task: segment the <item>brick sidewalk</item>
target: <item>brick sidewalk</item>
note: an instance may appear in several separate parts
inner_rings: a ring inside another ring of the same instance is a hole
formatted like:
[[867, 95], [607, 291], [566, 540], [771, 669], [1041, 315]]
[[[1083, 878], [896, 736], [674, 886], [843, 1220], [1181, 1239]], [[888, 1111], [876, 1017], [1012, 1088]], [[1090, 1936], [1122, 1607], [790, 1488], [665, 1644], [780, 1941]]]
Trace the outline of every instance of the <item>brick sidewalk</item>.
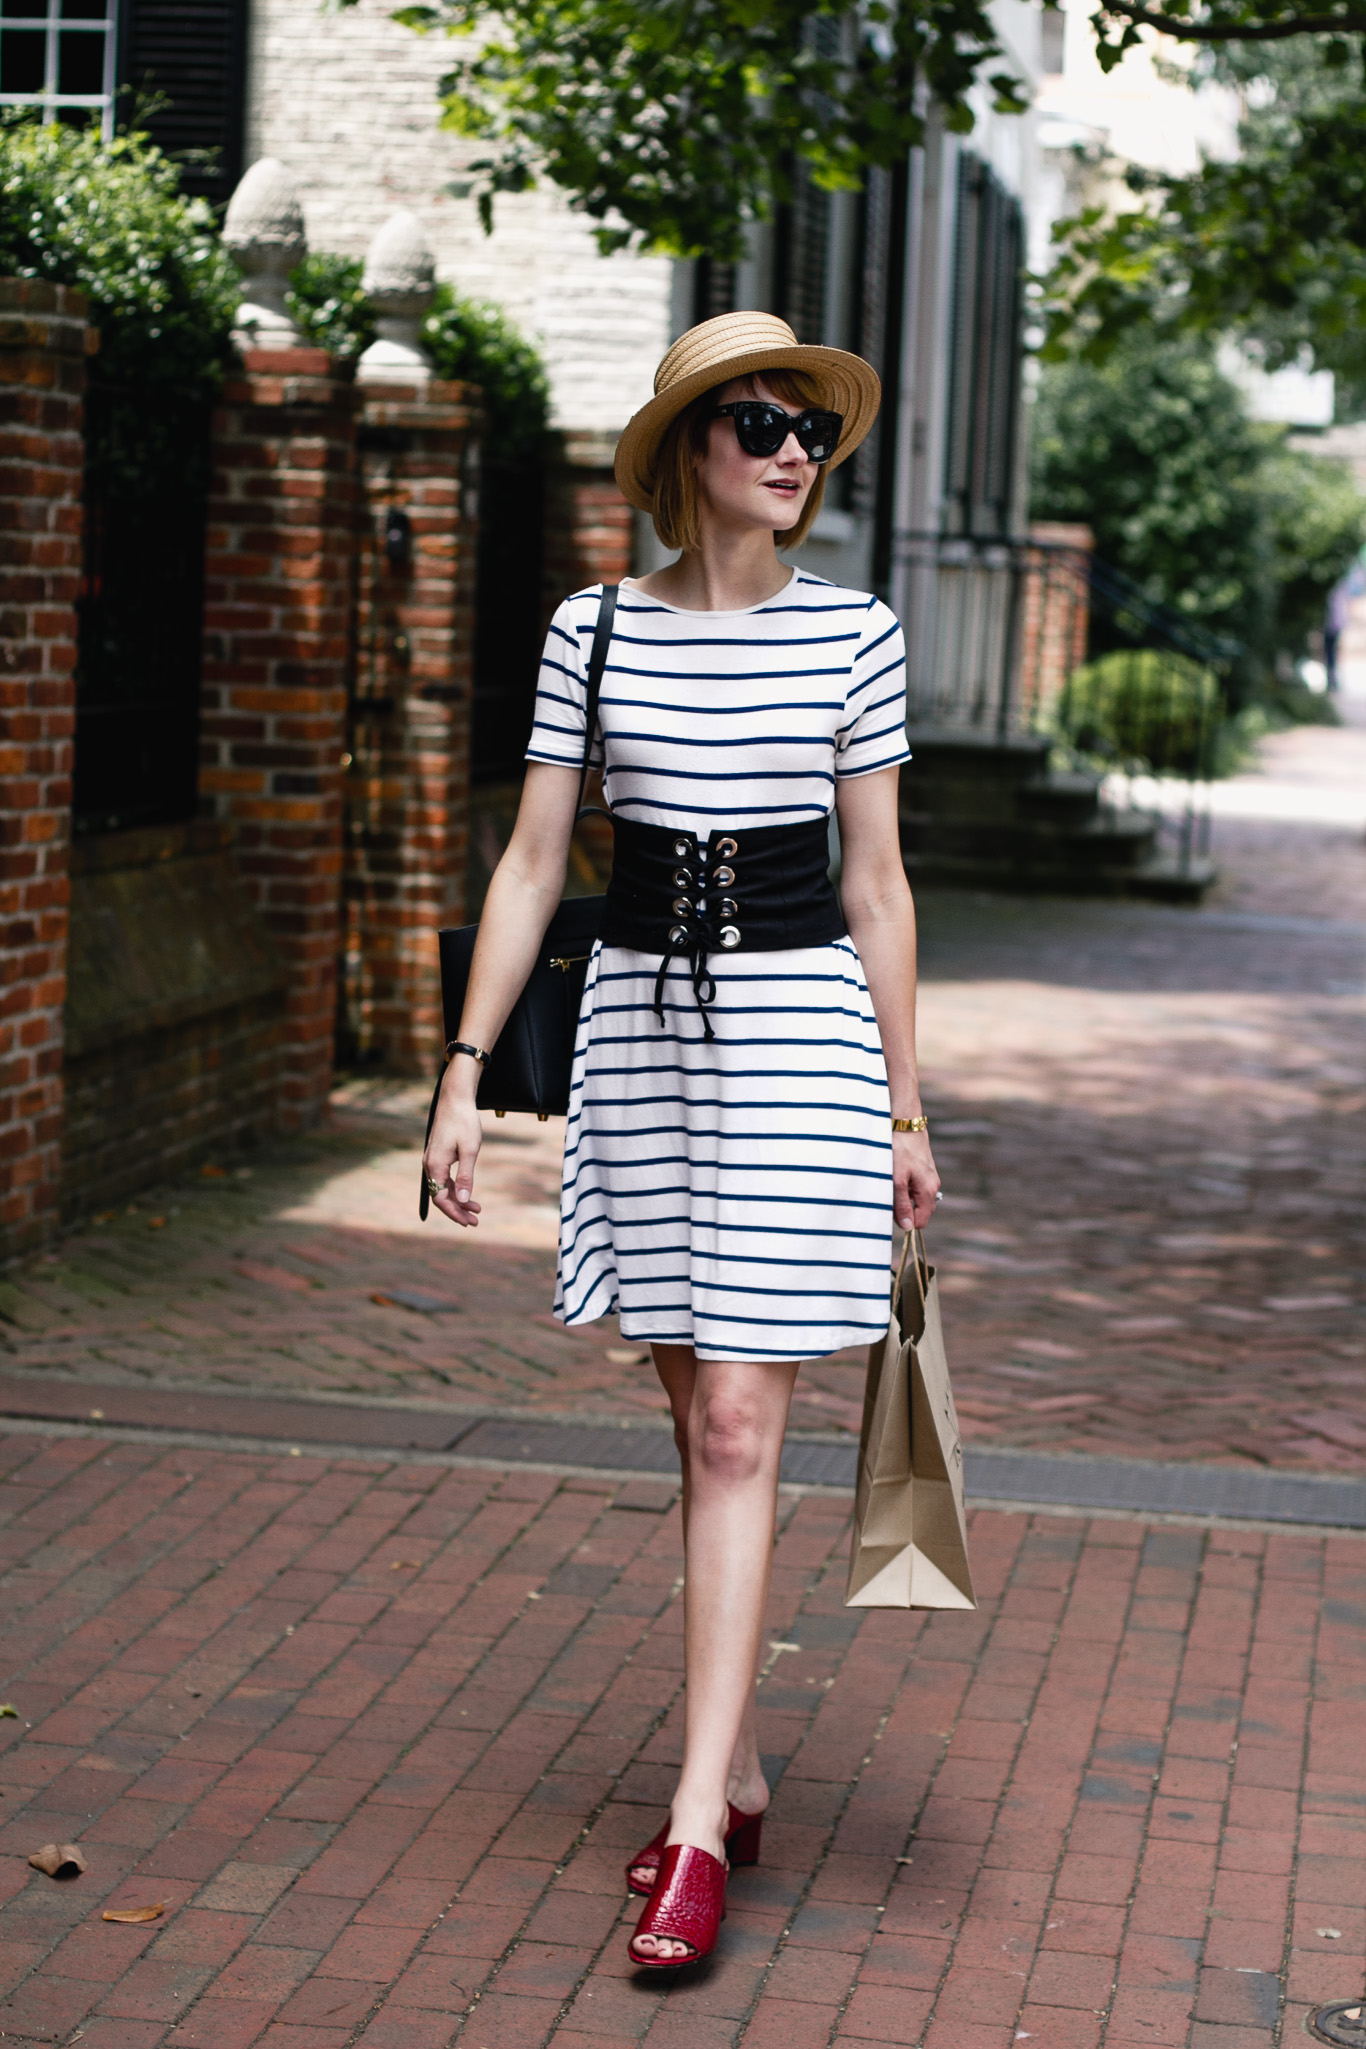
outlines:
[[[956, 2049], [1263, 2048], [1297, 2038], [1305, 2006], [1360, 1993], [1366, 1961], [1359, 1724], [1366, 1671], [1366, 1542], [1354, 1539], [978, 1512], [971, 1533], [982, 1608], [975, 1616], [859, 1613], [841, 1608], [847, 1504], [785, 1495], [760, 1713], [762, 1746], [777, 1789], [761, 1867], [736, 1874], [717, 1959], [668, 1983], [629, 1970], [621, 1863], [655, 1824], [679, 1745], [679, 1526], [670, 1488], [344, 1460], [325, 1462], [15, 1433], [1, 1441], [7, 1692], [19, 1719], [1, 1720], [3, 2040], [109, 2049], [446, 2049], [620, 2048], [795, 2049], [845, 2040]], [[87, 1874], [60, 1884], [28, 1869], [30, 1850], [72, 1837], [84, 1846]], [[100, 1909], [162, 1902], [166, 1915], [145, 1927], [102, 1923]]]

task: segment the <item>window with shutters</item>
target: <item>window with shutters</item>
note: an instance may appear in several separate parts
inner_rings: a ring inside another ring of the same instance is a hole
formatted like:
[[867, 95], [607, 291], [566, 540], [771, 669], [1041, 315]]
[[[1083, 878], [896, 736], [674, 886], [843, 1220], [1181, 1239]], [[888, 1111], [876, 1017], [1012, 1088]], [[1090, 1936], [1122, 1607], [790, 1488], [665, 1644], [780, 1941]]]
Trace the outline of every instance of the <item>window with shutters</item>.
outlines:
[[965, 150], [959, 157], [945, 481], [945, 527], [951, 533], [1002, 536], [1010, 531], [1014, 491], [1019, 390], [1021, 381], [1023, 228], [1020, 203], [980, 159]]
[[96, 124], [107, 138], [113, 134], [117, 65], [117, 29], [114, 0], [0, 0], [0, 105], [38, 109], [43, 119]]
[[121, 124], [138, 109], [138, 123], [166, 153], [180, 162], [182, 189], [225, 206], [242, 172], [247, 14], [247, 0], [123, 0], [118, 71], [120, 85], [127, 88], [128, 113], [120, 100]]

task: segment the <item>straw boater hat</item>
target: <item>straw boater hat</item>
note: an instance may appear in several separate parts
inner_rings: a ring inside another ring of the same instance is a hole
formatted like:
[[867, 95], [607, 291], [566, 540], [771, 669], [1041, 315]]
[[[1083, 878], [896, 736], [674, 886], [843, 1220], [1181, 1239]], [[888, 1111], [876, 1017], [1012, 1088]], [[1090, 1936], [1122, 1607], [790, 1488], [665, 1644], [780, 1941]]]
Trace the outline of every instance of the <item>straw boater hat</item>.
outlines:
[[644, 511], [654, 509], [657, 458], [666, 430], [683, 409], [706, 392], [731, 381], [775, 368], [805, 371], [819, 382], [828, 406], [845, 417], [840, 439], [827, 467], [833, 468], [852, 454], [874, 423], [880, 401], [880, 381], [870, 365], [854, 354], [834, 348], [799, 344], [791, 328], [776, 315], [738, 310], [709, 319], [685, 332], [672, 346], [655, 372], [655, 396], [633, 416], [620, 438], [615, 459], [616, 482], [629, 503]]

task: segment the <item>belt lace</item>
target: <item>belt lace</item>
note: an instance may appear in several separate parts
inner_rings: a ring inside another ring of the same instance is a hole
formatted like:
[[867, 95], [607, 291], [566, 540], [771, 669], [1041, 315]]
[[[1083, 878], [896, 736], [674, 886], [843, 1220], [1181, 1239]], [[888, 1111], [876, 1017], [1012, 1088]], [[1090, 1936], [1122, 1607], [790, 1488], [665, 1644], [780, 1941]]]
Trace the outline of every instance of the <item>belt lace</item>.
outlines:
[[688, 962], [694, 995], [704, 1028], [704, 1039], [709, 1042], [716, 1038], [707, 1009], [716, 1000], [716, 983], [707, 966], [707, 952], [718, 944], [716, 936], [700, 923], [677, 928], [685, 935], [676, 941], [671, 932], [667, 937], [656, 980], [653, 1007], [662, 1029], [665, 1025], [664, 1000], [665, 983], [671, 959], [682, 957]]

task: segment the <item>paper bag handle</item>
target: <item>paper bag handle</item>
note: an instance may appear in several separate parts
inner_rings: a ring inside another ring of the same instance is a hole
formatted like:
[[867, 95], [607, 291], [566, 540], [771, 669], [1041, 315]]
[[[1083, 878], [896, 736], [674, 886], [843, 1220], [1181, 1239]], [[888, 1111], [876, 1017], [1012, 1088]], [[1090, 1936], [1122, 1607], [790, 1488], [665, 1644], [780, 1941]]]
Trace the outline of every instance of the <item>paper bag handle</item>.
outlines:
[[901, 1257], [892, 1291], [892, 1302], [894, 1313], [899, 1307], [903, 1288], [906, 1263], [913, 1244], [916, 1250], [914, 1269], [922, 1306], [926, 1305], [927, 1291], [928, 1257], [921, 1232], [914, 1228], [905, 1234]]

